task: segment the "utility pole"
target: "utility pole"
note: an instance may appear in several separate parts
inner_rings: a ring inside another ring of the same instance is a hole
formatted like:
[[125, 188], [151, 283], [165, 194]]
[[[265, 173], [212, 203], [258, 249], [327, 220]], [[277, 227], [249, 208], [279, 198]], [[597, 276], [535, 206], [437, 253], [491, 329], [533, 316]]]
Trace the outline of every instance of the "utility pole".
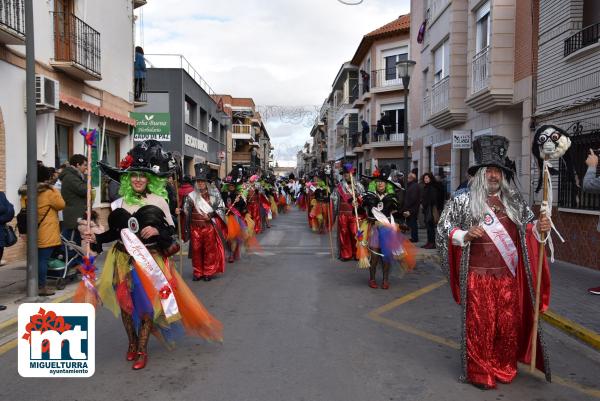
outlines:
[[38, 216], [37, 205], [38, 201], [37, 190], [37, 139], [35, 91], [35, 64], [34, 39], [33, 0], [25, 0], [25, 9], [26, 55], [26, 100], [27, 142], [27, 202], [27, 282], [26, 286], [27, 294], [26, 300], [35, 300], [38, 295], [38, 256], [37, 252], [38, 238]]

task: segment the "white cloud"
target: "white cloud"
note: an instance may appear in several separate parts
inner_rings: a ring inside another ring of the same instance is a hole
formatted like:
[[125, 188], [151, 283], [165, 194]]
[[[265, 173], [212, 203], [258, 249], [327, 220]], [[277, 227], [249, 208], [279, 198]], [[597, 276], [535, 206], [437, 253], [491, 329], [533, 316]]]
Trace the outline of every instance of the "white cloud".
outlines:
[[[146, 54], [167, 53], [183, 54], [216, 92], [241, 97], [253, 97], [257, 105], [320, 105], [328, 94], [333, 80], [342, 63], [351, 59], [363, 35], [409, 12], [409, 0], [366, 0], [359, 6], [344, 6], [336, 0], [223, 0], [219, 1], [197, 0], [150, 0], [140, 11], [139, 27], [143, 27], [143, 46]], [[303, 124], [289, 125], [275, 119], [268, 119], [266, 125], [275, 147], [301, 146], [307, 139], [310, 129]], [[278, 157], [290, 157], [289, 152], [282, 149]]]

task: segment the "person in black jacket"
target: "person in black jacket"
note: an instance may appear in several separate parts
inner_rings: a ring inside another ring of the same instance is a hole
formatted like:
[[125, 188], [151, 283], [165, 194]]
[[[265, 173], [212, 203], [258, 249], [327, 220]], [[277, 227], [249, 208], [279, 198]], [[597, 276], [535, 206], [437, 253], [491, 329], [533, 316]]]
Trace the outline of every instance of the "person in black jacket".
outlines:
[[417, 180], [417, 176], [413, 173], [409, 173], [408, 178], [408, 182], [405, 194], [402, 214], [406, 221], [407, 224], [410, 229], [411, 236], [410, 241], [414, 243], [418, 241], [418, 216], [421, 200], [421, 190]]
[[[8, 231], [6, 224], [10, 222], [14, 217], [14, 208], [12, 204], [8, 201], [4, 192], [0, 190], [0, 260], [1, 262], [6, 243]], [[6, 306], [0, 304], [0, 310], [5, 310]]]
[[425, 223], [427, 230], [427, 243], [421, 248], [428, 249], [435, 249], [435, 228], [439, 220], [440, 211], [443, 209], [443, 191], [439, 182], [435, 180], [434, 176], [430, 173], [425, 173], [422, 178], [423, 185], [422, 202]]

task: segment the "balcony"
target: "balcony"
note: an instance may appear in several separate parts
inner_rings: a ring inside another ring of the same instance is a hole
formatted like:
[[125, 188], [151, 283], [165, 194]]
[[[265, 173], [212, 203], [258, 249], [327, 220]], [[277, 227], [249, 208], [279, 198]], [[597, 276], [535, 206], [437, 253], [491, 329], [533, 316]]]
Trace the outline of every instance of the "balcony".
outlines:
[[455, 110], [450, 107], [450, 76], [446, 76], [446, 77], [432, 85], [430, 102], [431, 106], [429, 121], [433, 126], [439, 129], [447, 128], [465, 122], [467, 115], [466, 111], [461, 110], [459, 111]]
[[24, 0], [0, 0], [0, 44], [25, 45], [25, 29], [24, 6]]
[[585, 48], [599, 43], [600, 35], [600, 23], [597, 23], [586, 27], [580, 31], [568, 38], [564, 42], [564, 58], [579, 51]]
[[482, 113], [489, 112], [501, 107], [510, 106], [513, 100], [513, 92], [511, 88], [502, 89], [498, 87], [502, 85], [498, 72], [499, 68], [496, 68], [496, 76], [492, 78], [491, 51], [489, 46], [476, 53], [471, 63], [471, 95], [464, 102], [477, 111]]
[[394, 65], [394, 68], [388, 70], [384, 69], [372, 71], [371, 78], [371, 88], [370, 88], [373, 93], [382, 92], [403, 90], [402, 78], [398, 77], [397, 70]]
[[254, 137], [253, 132], [254, 132], [252, 124], [232, 124], [232, 139], [249, 140], [254, 141]]
[[471, 93], [474, 94], [488, 87], [489, 85], [489, 54], [490, 54], [488, 46], [478, 52], [473, 58], [472, 63], [472, 78]]
[[[360, 132], [350, 138], [350, 145], [352, 148], [354, 153], [360, 153], [368, 149], [391, 147], [404, 147], [404, 138], [403, 127], [401, 127], [397, 124], [392, 124], [394, 125], [385, 126], [378, 131], [377, 126], [371, 126], [369, 132], [364, 135]], [[409, 146], [411, 145], [411, 141], [409, 137]]]
[[80, 19], [71, 13], [54, 12], [54, 21], [55, 57], [50, 63], [53, 67], [81, 80], [97, 81], [102, 79], [101, 74], [101, 56], [100, 33], [92, 28]]

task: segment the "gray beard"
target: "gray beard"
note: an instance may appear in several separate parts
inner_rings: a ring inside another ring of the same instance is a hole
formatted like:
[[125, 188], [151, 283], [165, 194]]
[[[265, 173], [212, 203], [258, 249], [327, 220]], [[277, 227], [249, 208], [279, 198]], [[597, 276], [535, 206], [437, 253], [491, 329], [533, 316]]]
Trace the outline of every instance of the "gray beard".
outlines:
[[510, 193], [510, 188], [503, 173], [503, 179], [499, 182], [499, 186], [498, 190], [494, 192], [490, 190], [488, 183], [485, 176], [486, 168], [484, 167], [478, 170], [470, 184], [470, 206], [472, 215], [475, 223], [481, 222], [488, 208], [487, 203], [488, 196], [498, 194], [501, 198], [506, 210], [508, 216], [517, 226], [522, 227], [519, 217], [518, 206], [514, 201]]

